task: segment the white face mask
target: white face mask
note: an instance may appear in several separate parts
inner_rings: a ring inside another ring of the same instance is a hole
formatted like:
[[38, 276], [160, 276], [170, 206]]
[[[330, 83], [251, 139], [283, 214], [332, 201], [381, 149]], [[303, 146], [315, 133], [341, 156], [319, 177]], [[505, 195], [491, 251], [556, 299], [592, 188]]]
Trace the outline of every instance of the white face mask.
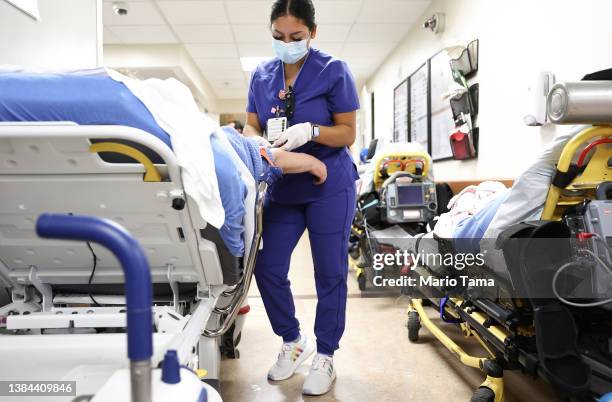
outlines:
[[289, 42], [287, 43], [280, 40], [273, 39], [273, 48], [276, 54], [280, 60], [287, 64], [295, 64], [305, 56], [308, 52], [308, 38], [300, 41]]

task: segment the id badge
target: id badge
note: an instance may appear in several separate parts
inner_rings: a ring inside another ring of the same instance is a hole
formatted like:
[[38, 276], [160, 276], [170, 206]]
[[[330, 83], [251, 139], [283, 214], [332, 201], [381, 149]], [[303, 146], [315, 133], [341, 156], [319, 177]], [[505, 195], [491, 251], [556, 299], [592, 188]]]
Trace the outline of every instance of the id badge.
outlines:
[[287, 126], [287, 117], [279, 117], [277, 118], [272, 118], [268, 119], [267, 124], [267, 137], [268, 141], [272, 143], [278, 139], [281, 134], [286, 130]]

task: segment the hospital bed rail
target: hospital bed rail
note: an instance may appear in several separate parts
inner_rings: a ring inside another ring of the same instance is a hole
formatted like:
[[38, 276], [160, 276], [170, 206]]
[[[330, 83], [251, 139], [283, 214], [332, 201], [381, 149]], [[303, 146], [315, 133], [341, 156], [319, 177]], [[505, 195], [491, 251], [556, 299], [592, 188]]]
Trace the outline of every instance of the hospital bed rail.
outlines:
[[[92, 255], [84, 243], [43, 241], [35, 236], [33, 222], [38, 215], [48, 211], [101, 217], [115, 221], [128, 229], [142, 245], [149, 261], [155, 301], [155, 350], [175, 349], [181, 364], [207, 371], [206, 379], [215, 385], [220, 367], [219, 347], [222, 336], [230, 330], [239, 332], [239, 318], [245, 304], [261, 239], [261, 217], [266, 184], [248, 193], [255, 201], [246, 211], [245, 222], [253, 222], [245, 235], [245, 258], [236, 258], [241, 264], [234, 283], [227, 281], [219, 248], [225, 245], [204, 236], [203, 229], [209, 225], [202, 217], [197, 205], [185, 192], [180, 163], [172, 150], [158, 138], [138, 129], [122, 126], [80, 126], [67, 122], [39, 122], [35, 123], [0, 123], [0, 285], [12, 290], [13, 303], [0, 308], [0, 315], [9, 315], [5, 325], [9, 331], [33, 331], [37, 339], [53, 339], [52, 352], [44, 362], [61, 358], [59, 376], [75, 364], [105, 362], [114, 364], [121, 344], [117, 331], [125, 327], [125, 311], [122, 293], [123, 275], [111, 253], [93, 244], [98, 266], [92, 286], [92, 294], [103, 306], [95, 306], [83, 289], [89, 289], [88, 279], [92, 270]], [[36, 352], [26, 350], [23, 336], [3, 336], [3, 353], [35, 358]], [[118, 152], [135, 159], [137, 163], [107, 161], [109, 152]], [[103, 328], [94, 335], [65, 333], [71, 324], [81, 331], [91, 328]], [[46, 328], [62, 334], [48, 338]], [[137, 155], [129, 146], [133, 143], [139, 145]], [[161, 356], [156, 352], [153, 361], [156, 365]], [[92, 341], [99, 346], [92, 349]]]
[[245, 272], [240, 282], [230, 291], [226, 291], [222, 294], [233, 298], [225, 307], [215, 307], [213, 313], [224, 315], [225, 317], [217, 329], [205, 329], [204, 335], [210, 337], [216, 337], [222, 335], [229, 329], [245, 300], [249, 290], [261, 241], [263, 226], [262, 215], [263, 217], [263, 203], [267, 189], [267, 183], [261, 182], [258, 187], [258, 191], [256, 209], [255, 234], [251, 244], [250, 250], [245, 267]]
[[[200, 233], [209, 224], [202, 219], [194, 202], [190, 202], [184, 191], [179, 162], [173, 152], [159, 139], [138, 129], [122, 126], [80, 126], [68, 123], [44, 122], [30, 124], [0, 123], [0, 176], [20, 178], [30, 174], [50, 177], [54, 175], [104, 175], [144, 174], [143, 181], [150, 182], [151, 177], [160, 177], [157, 181], [162, 189], [155, 194], [161, 203], [167, 197], [180, 221], [179, 227], [199, 229], [182, 231], [184, 245], [193, 263], [205, 268], [194, 272], [182, 272], [177, 266], [171, 274], [184, 282], [186, 277], [196, 275], [198, 285], [204, 292], [208, 285], [232, 284], [225, 280], [223, 268], [220, 261], [221, 255]], [[109, 152], [121, 152], [139, 161], [139, 163], [109, 163], [96, 155]], [[149, 156], [117, 142], [137, 143], [163, 159], [163, 164], [151, 164]], [[168, 282], [168, 266], [152, 267], [154, 282]], [[62, 278], [52, 278], [49, 269], [38, 273], [51, 283]], [[10, 284], [17, 285], [14, 271], [9, 276], [4, 268], [2, 277], [14, 277]], [[245, 242], [245, 250], [247, 257], [255, 239]], [[242, 287], [234, 286], [222, 295], [229, 296]], [[102, 201], [97, 211], [105, 214]], [[122, 147], [132, 151], [126, 154]], [[240, 275], [235, 283], [242, 281]], [[118, 279], [107, 278], [114, 282]]]

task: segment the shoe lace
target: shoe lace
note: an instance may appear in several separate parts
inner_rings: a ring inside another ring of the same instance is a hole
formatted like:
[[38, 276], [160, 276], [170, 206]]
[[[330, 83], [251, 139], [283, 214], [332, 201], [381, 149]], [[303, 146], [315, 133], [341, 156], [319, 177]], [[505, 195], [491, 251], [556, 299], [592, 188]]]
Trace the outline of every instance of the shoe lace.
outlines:
[[332, 360], [330, 357], [317, 355], [313, 360], [311, 369], [314, 371], [323, 371], [327, 372], [328, 366], [332, 366]]
[[289, 343], [283, 343], [281, 350], [281, 351], [278, 356], [279, 360], [287, 360], [291, 358], [295, 344]]

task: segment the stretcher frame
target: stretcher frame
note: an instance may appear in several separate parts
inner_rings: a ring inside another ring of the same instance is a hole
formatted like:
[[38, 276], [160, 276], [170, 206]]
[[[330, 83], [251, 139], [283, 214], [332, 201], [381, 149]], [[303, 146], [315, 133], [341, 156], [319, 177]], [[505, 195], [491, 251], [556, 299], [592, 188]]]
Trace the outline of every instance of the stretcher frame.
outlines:
[[[417, 164], [422, 163], [421, 173], [420, 175], [425, 178], [430, 178], [432, 161], [430, 156], [425, 150], [403, 150], [399, 149], [378, 154], [373, 162], [374, 166], [373, 179], [374, 190], [379, 193], [386, 179], [382, 174], [382, 170], [385, 163], [393, 163], [395, 168], [387, 172], [388, 176], [401, 171], [413, 174], [417, 174]], [[368, 281], [366, 273], [367, 267], [360, 267], [355, 259], [349, 254], [349, 268], [355, 272], [355, 277], [357, 281], [360, 291], [365, 291]], [[365, 236], [368, 249], [372, 250], [370, 231], [368, 227], [367, 221], [364, 217], [364, 229], [360, 229], [351, 224], [351, 233], [360, 238]]]
[[[435, 323], [430, 319], [423, 307], [423, 299], [411, 298], [407, 311], [409, 338], [415, 342], [418, 337], [418, 330], [422, 325], [464, 365], [480, 370], [486, 377], [475, 392], [475, 397], [480, 390], [491, 390], [495, 402], [502, 402], [504, 398], [503, 368], [497, 363], [495, 350], [503, 352], [512, 335], [503, 327], [497, 324], [484, 313], [467, 307], [462, 298], [450, 297], [445, 305], [444, 312], [461, 321], [459, 325], [465, 338], [474, 337], [482, 346], [489, 357], [475, 356], [467, 353], [455, 342]], [[588, 196], [576, 196], [570, 193], [577, 190], [592, 196], [599, 183], [610, 180], [612, 169], [608, 162], [611, 158], [610, 151], [601, 146], [595, 149], [585, 169], [564, 188], [551, 184], [546, 199], [541, 220], [559, 220], [562, 211], [569, 206], [577, 204], [585, 200]], [[583, 130], [575, 136], [564, 146], [557, 165], [557, 171], [561, 174], [567, 173], [578, 152], [593, 139], [600, 138], [612, 138], [612, 126], [594, 126]], [[527, 356], [519, 355], [519, 362], [524, 365], [534, 363], [527, 361]], [[523, 331], [534, 335], [534, 328], [518, 328]], [[569, 190], [570, 195], [564, 194], [564, 190]]]
[[[201, 378], [218, 385], [220, 362], [220, 338], [232, 327], [245, 304], [261, 240], [263, 201], [267, 186], [264, 182], [256, 188], [255, 209], [247, 212], [245, 219], [252, 219], [254, 231], [251, 241], [245, 240], [244, 274], [235, 286], [224, 285], [220, 260], [214, 243], [198, 236], [199, 229], [206, 226], [195, 204], [185, 193], [181, 176], [181, 168], [173, 152], [159, 139], [138, 129], [121, 126], [78, 126], [72, 123], [53, 123], [0, 124], [0, 191], [9, 189], [15, 183], [34, 177], [39, 184], [67, 176], [69, 181], [90, 177], [92, 181], [99, 180], [100, 186], [125, 181], [134, 187], [147, 187], [148, 195], [155, 194], [165, 214], [176, 214], [173, 218], [183, 228], [182, 239], [176, 245], [191, 262], [187, 267], [160, 264], [151, 268], [154, 283], [168, 283], [173, 297], [153, 306], [155, 324], [153, 365], [158, 365], [167, 349], [177, 349], [180, 363], [197, 371]], [[126, 313], [122, 296], [99, 296], [95, 298], [105, 307], [83, 306], [91, 303], [90, 297], [54, 294], [52, 288], [69, 278], [70, 270], [41, 268], [33, 264], [23, 269], [12, 268], [1, 260], [7, 249], [0, 244], [0, 285], [11, 289], [12, 303], [0, 308], [0, 316], [6, 317], [0, 328], [18, 331], [20, 335], [0, 334], [0, 353], [4, 358], [31, 365], [47, 367], [46, 379], [79, 379], [82, 392], [91, 393], [113, 372], [124, 365]], [[109, 164], [100, 159], [98, 152], [115, 152], [130, 156], [139, 163]], [[21, 373], [3, 364], [2, 379], [28, 380], [42, 369]], [[117, 140], [139, 144], [155, 152], [166, 163], [155, 164], [139, 150], [114, 141]], [[185, 281], [197, 286], [193, 299], [186, 299], [180, 294], [179, 283]], [[104, 278], [109, 283], [121, 283], [121, 270], [117, 264], [116, 269], [107, 269]], [[95, 210], [112, 219], [113, 213], [101, 205], [94, 205], [73, 212], [80, 213]], [[83, 284], [82, 271], [77, 265], [72, 271], [79, 273], [75, 282]], [[112, 265], [112, 260], [99, 248], [95, 252]], [[13, 222], [10, 211], [5, 211], [5, 225]], [[90, 328], [107, 329], [109, 333], [90, 333]], [[42, 335], [42, 329], [57, 331], [55, 335]], [[32, 256], [40, 243], [33, 237]], [[69, 163], [48, 163], [54, 158], [64, 160]], [[15, 207], [16, 214], [22, 214], [21, 204]], [[64, 243], [50, 243], [54, 247], [66, 247]], [[39, 209], [46, 205], [48, 200], [41, 200]], [[41, 213], [34, 208], [28, 214]], [[49, 144], [59, 147], [50, 150]], [[95, 139], [105, 141], [92, 144]], [[172, 202], [172, 210], [166, 206]]]

